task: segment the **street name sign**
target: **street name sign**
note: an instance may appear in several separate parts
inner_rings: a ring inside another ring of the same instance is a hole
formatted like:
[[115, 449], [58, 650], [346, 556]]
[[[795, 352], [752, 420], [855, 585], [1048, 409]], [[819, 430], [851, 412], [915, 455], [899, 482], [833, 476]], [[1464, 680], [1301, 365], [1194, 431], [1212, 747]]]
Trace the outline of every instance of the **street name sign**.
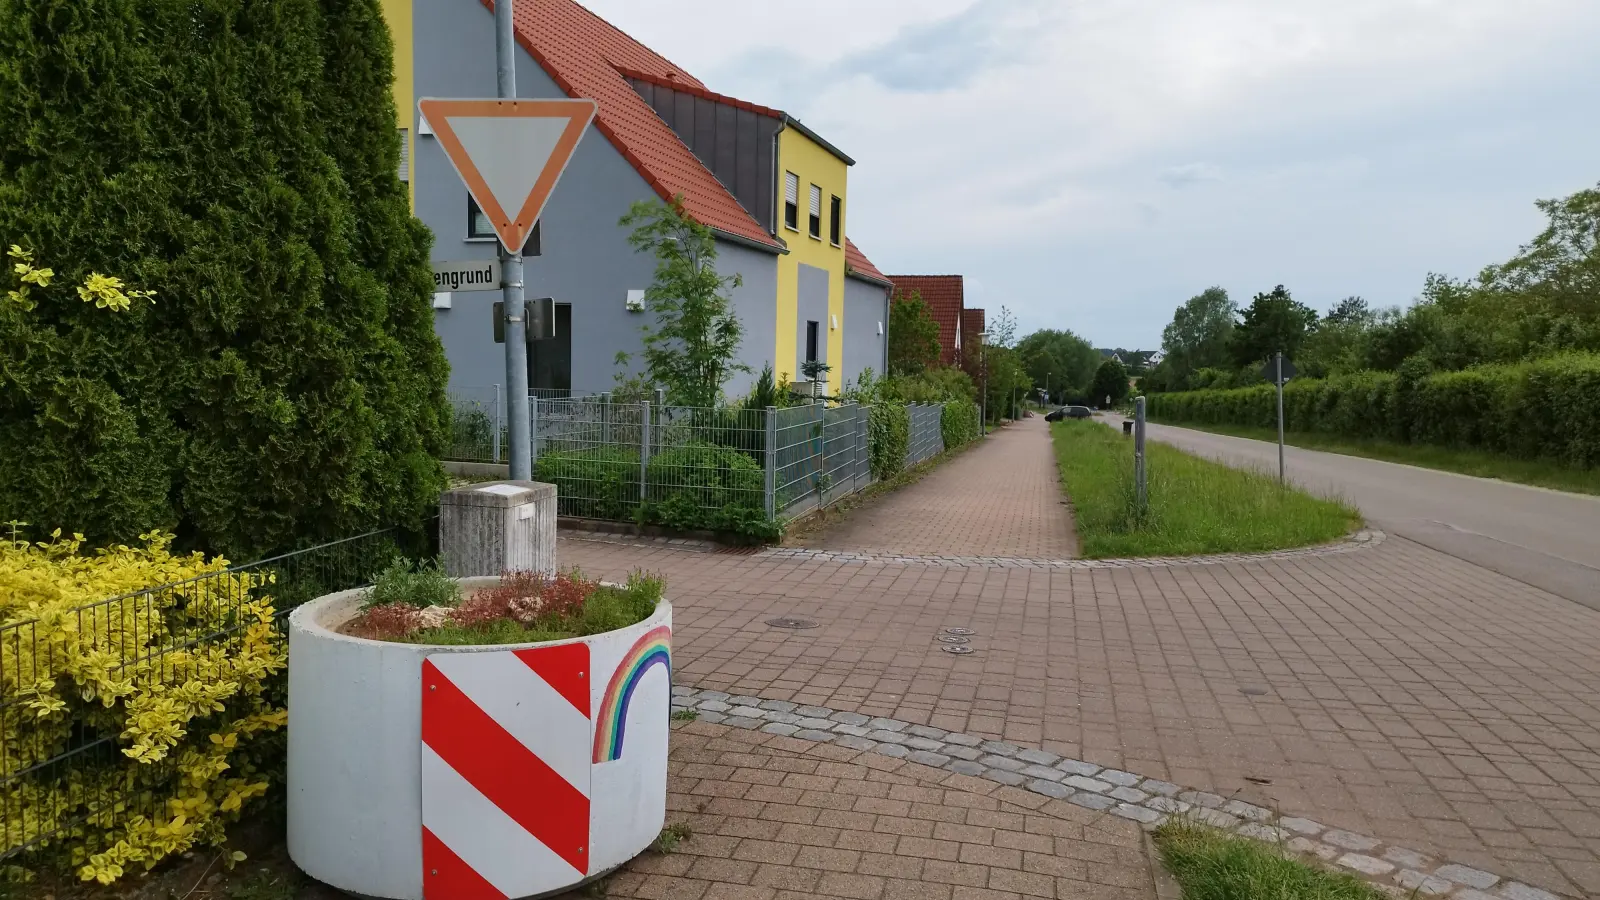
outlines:
[[432, 264], [436, 292], [456, 292], [502, 290], [502, 270], [499, 258], [485, 260], [435, 261]]

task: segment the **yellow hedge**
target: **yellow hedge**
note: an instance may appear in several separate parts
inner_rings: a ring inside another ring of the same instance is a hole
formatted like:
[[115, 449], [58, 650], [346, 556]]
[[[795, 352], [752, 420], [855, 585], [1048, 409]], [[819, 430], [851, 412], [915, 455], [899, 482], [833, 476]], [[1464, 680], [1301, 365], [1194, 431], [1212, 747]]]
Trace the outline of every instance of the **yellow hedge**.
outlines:
[[[108, 884], [136, 865], [148, 869], [167, 856], [203, 843], [219, 845], [244, 803], [266, 792], [267, 777], [255, 736], [284, 727], [287, 712], [267, 698], [268, 679], [285, 668], [288, 653], [261, 575], [223, 574], [227, 560], [170, 553], [170, 534], [142, 534], [143, 544], [82, 552], [80, 535], [35, 543], [20, 540], [15, 522], [9, 540], [0, 540], [0, 766], [6, 813], [0, 829], [0, 855], [25, 846], [58, 851], [86, 879]], [[110, 752], [82, 754], [12, 779], [14, 775], [97, 737], [110, 738]], [[160, 585], [178, 586], [123, 600], [101, 601]]]

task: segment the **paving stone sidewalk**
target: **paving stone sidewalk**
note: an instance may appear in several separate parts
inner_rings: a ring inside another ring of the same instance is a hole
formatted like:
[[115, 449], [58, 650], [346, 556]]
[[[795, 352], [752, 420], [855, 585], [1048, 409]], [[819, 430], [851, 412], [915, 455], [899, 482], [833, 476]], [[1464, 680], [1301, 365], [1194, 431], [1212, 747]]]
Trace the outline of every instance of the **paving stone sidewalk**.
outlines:
[[1078, 553], [1069, 507], [1063, 504], [1052, 450], [1042, 417], [1015, 422], [991, 434], [985, 441], [935, 469], [918, 481], [850, 512], [840, 524], [798, 542], [798, 546], [828, 550], [870, 551], [937, 556], [1000, 556], [1045, 559], [1070, 559]]
[[685, 823], [692, 834], [669, 854], [647, 853], [604, 881], [603, 889], [566, 895], [695, 900], [830, 900], [1019, 900], [1024, 897], [1094, 900], [1154, 900], [1152, 868], [1136, 824], [1022, 790], [860, 750], [702, 722], [675, 724], [669, 766], [669, 824]]
[[[1208, 566], [1071, 570], [898, 564], [697, 552], [651, 544], [621, 545], [562, 536], [561, 561], [597, 576], [620, 577], [641, 567], [666, 576], [676, 605], [675, 674], [681, 684], [890, 717], [1016, 743], [1250, 802], [1385, 840], [1568, 896], [1600, 895], [1600, 614], [1399, 538], [1353, 553]], [[974, 654], [949, 655], [935, 638], [946, 625], [972, 628]], [[765, 624], [786, 615], [813, 620], [817, 627], [793, 632]]]

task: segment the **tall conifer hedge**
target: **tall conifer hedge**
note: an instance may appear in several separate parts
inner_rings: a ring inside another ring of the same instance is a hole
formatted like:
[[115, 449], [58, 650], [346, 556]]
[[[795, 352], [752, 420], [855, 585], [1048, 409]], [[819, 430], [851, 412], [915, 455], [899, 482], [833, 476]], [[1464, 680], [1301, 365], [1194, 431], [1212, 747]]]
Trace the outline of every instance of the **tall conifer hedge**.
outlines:
[[390, 524], [418, 523], [441, 489], [447, 365], [432, 327], [428, 231], [409, 214], [406, 188], [396, 177], [400, 149], [392, 97], [392, 47], [377, 0], [0, 0], [0, 245], [21, 244], [64, 283], [79, 283], [93, 270], [157, 292], [156, 301], [113, 316], [81, 301], [70, 288], [38, 292], [31, 312], [0, 297], [0, 519], [80, 531], [97, 541], [130, 539], [153, 527], [176, 529], [182, 542], [242, 558]]

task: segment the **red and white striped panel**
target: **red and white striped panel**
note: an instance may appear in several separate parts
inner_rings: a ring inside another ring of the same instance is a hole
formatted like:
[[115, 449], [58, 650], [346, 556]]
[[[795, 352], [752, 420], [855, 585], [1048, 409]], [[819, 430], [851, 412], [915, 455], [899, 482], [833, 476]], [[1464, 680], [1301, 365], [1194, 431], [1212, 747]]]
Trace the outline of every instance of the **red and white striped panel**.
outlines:
[[499, 900], [540, 894], [572, 884], [588, 875], [592, 749], [589, 646], [577, 643], [533, 650], [433, 654], [424, 661], [422, 673], [422, 799], [424, 895], [428, 900]]

